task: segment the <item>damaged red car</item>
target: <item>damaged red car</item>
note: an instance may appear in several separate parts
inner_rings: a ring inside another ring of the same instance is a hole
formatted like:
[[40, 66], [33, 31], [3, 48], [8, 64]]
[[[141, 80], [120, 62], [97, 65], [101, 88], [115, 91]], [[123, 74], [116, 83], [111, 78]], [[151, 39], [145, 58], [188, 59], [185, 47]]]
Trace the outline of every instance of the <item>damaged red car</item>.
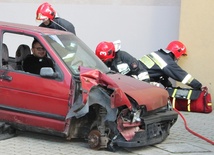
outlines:
[[[176, 121], [178, 116], [176, 112], [172, 110], [170, 102], [168, 98], [168, 92], [164, 89], [157, 87], [130, 77], [118, 74], [109, 70], [103, 62], [98, 59], [94, 52], [77, 37], [69, 32], [55, 30], [34, 26], [12, 23], [0, 22], [0, 54], [2, 58], [0, 64], [0, 140], [14, 136], [17, 130], [37, 132], [56, 136], [60, 136], [68, 140], [75, 138], [84, 138], [88, 143], [90, 148], [95, 149], [105, 148], [111, 150], [115, 150], [115, 147], [138, 147], [157, 144], [165, 140], [169, 134], [170, 129]], [[30, 73], [24, 71], [22, 65], [26, 55], [31, 54], [31, 45], [34, 38], [38, 40], [47, 52], [47, 57], [53, 61], [54, 65], [54, 69], [47, 67], [41, 68], [39, 75]]]

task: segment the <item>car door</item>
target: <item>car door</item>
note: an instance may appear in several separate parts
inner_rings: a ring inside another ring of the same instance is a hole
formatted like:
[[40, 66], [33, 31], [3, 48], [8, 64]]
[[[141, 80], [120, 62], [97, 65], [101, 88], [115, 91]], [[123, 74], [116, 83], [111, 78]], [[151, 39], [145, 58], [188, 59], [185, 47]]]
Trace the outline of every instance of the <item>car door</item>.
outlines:
[[[15, 55], [10, 53], [16, 49], [12, 43], [11, 45], [11, 40], [18, 41], [22, 39], [12, 39], [10, 34], [6, 40], [3, 36], [3, 41], [7, 43], [8, 48], [9, 52], [6, 65], [0, 65], [0, 120], [3, 120], [18, 124], [29, 125], [29, 126], [43, 128], [56, 131], [63, 132], [65, 127], [65, 118], [69, 107], [68, 102], [70, 90], [71, 75], [62, 71], [58, 65], [58, 70], [60, 70], [61, 78], [53, 79], [41, 77], [40, 75], [33, 74], [18, 70], [16, 70], [12, 67], [7, 66], [14, 66], [15, 60]], [[0, 44], [0, 53], [4, 58], [2, 47]], [[13, 46], [14, 49], [11, 49], [10, 46]], [[15, 34], [11, 35], [13, 36], [18, 36]], [[55, 67], [57, 64], [55, 61]], [[18, 42], [17, 47], [18, 49]]]
[[65, 118], [68, 111], [69, 85], [71, 85], [63, 80], [58, 80], [43, 78], [38, 75], [34, 75], [29, 73], [24, 73], [6, 69], [1, 68], [0, 71], [0, 119], [2, 119], [16, 123], [26, 124], [31, 126], [35, 126], [44, 128], [48, 128], [60, 131], [64, 131], [65, 122]]

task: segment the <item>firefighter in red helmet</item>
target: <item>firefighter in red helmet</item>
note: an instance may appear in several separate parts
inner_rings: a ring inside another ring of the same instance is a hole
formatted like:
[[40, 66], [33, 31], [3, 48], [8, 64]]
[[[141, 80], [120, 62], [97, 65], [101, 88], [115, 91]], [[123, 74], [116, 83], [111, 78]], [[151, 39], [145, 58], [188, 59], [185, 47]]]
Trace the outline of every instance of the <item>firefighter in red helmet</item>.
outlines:
[[159, 50], [143, 56], [140, 60], [142, 64], [147, 70], [149, 74], [151, 83], [152, 82], [157, 82], [162, 84], [163, 86], [168, 87], [172, 87], [172, 83], [170, 82], [169, 78], [171, 78], [195, 89], [200, 89], [202, 88], [202, 84], [188, 73], [185, 71], [176, 63], [179, 58], [184, 55], [187, 55], [186, 48], [184, 44], [182, 42], [178, 41], [171, 41], [165, 49], [161, 49]]
[[49, 3], [45, 2], [46, 3], [42, 3], [38, 8], [36, 12], [36, 20], [39, 20], [43, 22], [38, 26], [43, 27], [55, 29], [66, 31], [68, 31], [76, 35], [75, 28], [73, 24], [66, 20], [57, 16], [57, 13]]
[[116, 72], [118, 72], [124, 75], [133, 76], [138, 79], [147, 82], [149, 82], [149, 78], [148, 73], [143, 67], [139, 61], [128, 53], [120, 50], [121, 46], [121, 44], [120, 40], [116, 40], [118, 41], [112, 42], [104, 41], [99, 43], [96, 48], [95, 54], [112, 70]]

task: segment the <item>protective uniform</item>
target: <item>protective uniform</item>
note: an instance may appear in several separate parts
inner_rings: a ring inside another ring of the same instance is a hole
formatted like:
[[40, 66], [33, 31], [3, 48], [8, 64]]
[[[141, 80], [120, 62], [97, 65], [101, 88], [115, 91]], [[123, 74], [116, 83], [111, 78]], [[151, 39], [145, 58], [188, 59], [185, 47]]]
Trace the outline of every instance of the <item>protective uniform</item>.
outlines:
[[[112, 70], [120, 73], [124, 75], [133, 76], [138, 79], [144, 81], [149, 82], [149, 78], [148, 73], [143, 67], [141, 63], [135, 58], [133, 57], [128, 53], [120, 50], [120, 45], [118, 45], [118, 41], [116, 42], [103, 42], [99, 43], [96, 49], [96, 55]], [[116, 49], [117, 51], [114, 50]]]
[[[66, 20], [62, 18], [58, 17], [57, 18], [57, 14], [56, 12], [49, 3], [46, 2], [42, 4], [38, 7], [36, 14], [36, 19], [38, 20], [42, 20], [43, 22], [43, 23], [38, 26], [43, 27], [55, 29], [67, 31], [71, 32], [76, 35], [75, 28], [73, 24]], [[50, 23], [47, 25], [44, 24], [44, 20], [45, 22], [46, 20], [50, 20]]]
[[57, 17], [52, 20], [51, 21], [49, 25], [44, 25], [46, 24], [42, 23], [38, 26], [43, 27], [55, 29], [67, 31], [71, 32], [76, 35], [75, 28], [72, 23], [71, 23], [64, 19], [59, 17]]
[[151, 83], [152, 82], [157, 82], [162, 84], [166, 87], [171, 87], [172, 85], [170, 81], [169, 82], [169, 77], [170, 77], [175, 80], [192, 87], [192, 88], [197, 89], [201, 89], [202, 85], [199, 81], [194, 78], [180, 67], [179, 67], [175, 61], [175, 60], [180, 58], [181, 55], [186, 55], [186, 48], [181, 42], [177, 41], [174, 41], [170, 43], [166, 49], [161, 49], [157, 51], [151, 53], [142, 57], [140, 60], [142, 64], [147, 70], [149, 74]]

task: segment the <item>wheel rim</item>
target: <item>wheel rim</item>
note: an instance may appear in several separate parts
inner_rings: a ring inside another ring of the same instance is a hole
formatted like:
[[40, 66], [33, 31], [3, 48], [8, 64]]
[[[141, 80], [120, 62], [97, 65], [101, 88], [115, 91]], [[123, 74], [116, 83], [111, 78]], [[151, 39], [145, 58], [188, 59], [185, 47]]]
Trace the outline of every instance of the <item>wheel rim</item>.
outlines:
[[101, 145], [101, 143], [100, 139], [101, 135], [99, 131], [97, 130], [92, 130], [89, 134], [88, 139], [88, 143], [90, 148], [93, 149], [97, 150], [100, 149]]

